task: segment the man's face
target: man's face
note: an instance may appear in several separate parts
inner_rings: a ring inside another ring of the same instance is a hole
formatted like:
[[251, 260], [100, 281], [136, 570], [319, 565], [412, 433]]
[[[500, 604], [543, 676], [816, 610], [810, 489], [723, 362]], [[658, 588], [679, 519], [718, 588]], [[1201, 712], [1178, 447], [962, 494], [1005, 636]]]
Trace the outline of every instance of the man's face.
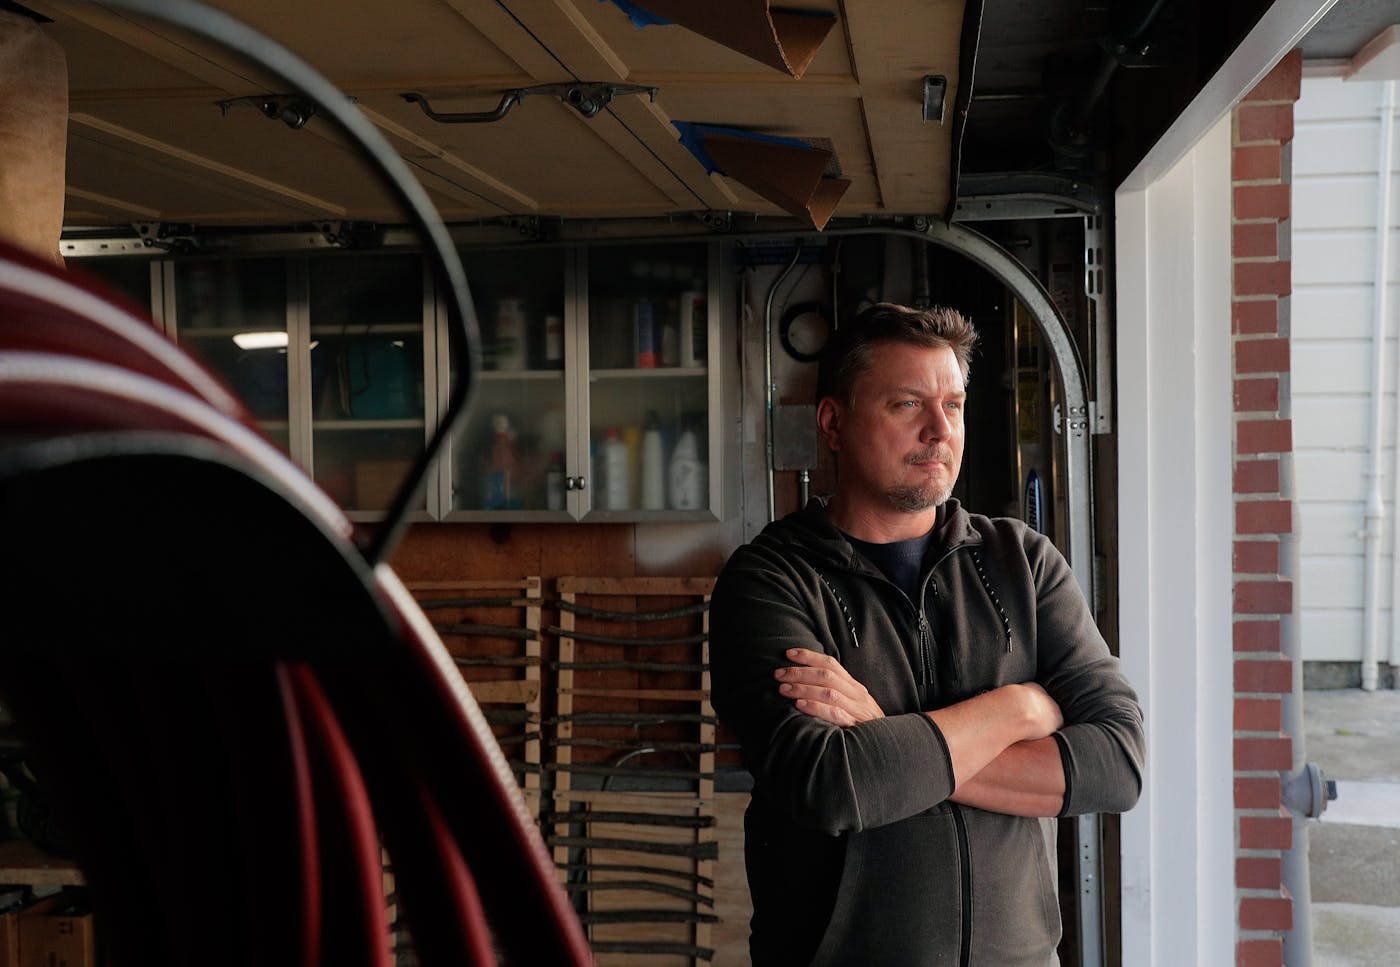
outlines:
[[936, 507], [949, 499], [960, 468], [964, 444], [965, 383], [956, 357], [950, 348], [929, 348], [901, 342], [882, 342], [872, 346], [870, 367], [855, 379], [849, 405], [828, 396], [818, 406], [818, 425], [827, 444], [837, 455], [839, 470], [838, 489], [846, 501], [875, 510], [917, 512]]

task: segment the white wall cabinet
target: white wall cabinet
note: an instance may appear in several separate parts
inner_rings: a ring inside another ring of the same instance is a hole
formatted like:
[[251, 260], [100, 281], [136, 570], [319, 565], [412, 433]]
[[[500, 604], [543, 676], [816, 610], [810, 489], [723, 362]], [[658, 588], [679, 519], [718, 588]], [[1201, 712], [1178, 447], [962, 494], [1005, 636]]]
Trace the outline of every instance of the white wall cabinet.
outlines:
[[[737, 457], [739, 443], [726, 431], [726, 379], [738, 387], [737, 362], [725, 361], [724, 348], [732, 345], [734, 296], [721, 242], [685, 241], [462, 250], [482, 338], [483, 364], [472, 409], [435, 467], [414, 519], [449, 521], [703, 521], [723, 519], [726, 465]], [[443, 413], [455, 374], [444, 306], [421, 255], [400, 252], [340, 252], [305, 255], [167, 259], [151, 272], [153, 314], [165, 330], [227, 380], [269, 434], [358, 520], [379, 517]], [[105, 275], [100, 259], [83, 266]]]

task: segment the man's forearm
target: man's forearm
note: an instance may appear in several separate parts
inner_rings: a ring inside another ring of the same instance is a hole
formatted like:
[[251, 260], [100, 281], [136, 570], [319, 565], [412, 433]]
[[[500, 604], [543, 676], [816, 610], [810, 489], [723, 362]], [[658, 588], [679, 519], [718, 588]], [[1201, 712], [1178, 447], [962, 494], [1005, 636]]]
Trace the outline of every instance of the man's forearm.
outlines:
[[955, 802], [993, 812], [1026, 817], [1051, 817], [1059, 815], [1064, 805], [1065, 777], [1057, 741], [1052, 736], [1040, 739], [1020, 742], [1007, 748], [978, 773], [965, 781], [960, 782], [950, 799]]
[[1021, 742], [1045, 738], [1062, 724], [1058, 707], [1037, 685], [1007, 685], [945, 708], [925, 713], [938, 727], [944, 738], [952, 764], [956, 791], [987, 768], [1010, 748]]

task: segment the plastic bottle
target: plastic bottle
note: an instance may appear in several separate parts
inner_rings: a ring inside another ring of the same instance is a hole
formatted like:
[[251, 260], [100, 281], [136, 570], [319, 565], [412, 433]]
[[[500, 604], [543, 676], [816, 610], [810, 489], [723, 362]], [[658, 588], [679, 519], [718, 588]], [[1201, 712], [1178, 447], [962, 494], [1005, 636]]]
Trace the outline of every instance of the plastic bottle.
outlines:
[[563, 365], [564, 357], [563, 318], [556, 314], [545, 315], [544, 326], [544, 361], [546, 368], [558, 368]]
[[496, 307], [494, 353], [495, 369], [505, 371], [519, 371], [525, 367], [525, 320], [526, 312], [524, 299], [508, 297], [499, 299]]
[[670, 507], [679, 510], [698, 510], [704, 508], [708, 501], [708, 466], [700, 460], [697, 438], [693, 428], [686, 426], [678, 439], [671, 457], [669, 469]]
[[508, 509], [513, 506], [518, 460], [509, 419], [505, 414], [497, 414], [492, 418], [493, 442], [488, 461], [485, 481], [483, 507], [488, 510]]
[[656, 368], [658, 363], [657, 338], [653, 306], [651, 302], [646, 300], [639, 300], [634, 307], [634, 320], [636, 351], [636, 367], [645, 369]]
[[679, 365], [683, 367], [693, 367], [706, 365], [706, 343], [708, 319], [706, 294], [699, 290], [691, 290], [682, 293], [680, 297], [677, 316], [679, 325]]
[[641, 449], [641, 429], [633, 424], [621, 429], [621, 437], [627, 450], [628, 466], [628, 479], [629, 480], [627, 507], [637, 507], [640, 503], [640, 495], [641, 475], [640, 471]]
[[666, 506], [666, 472], [663, 443], [659, 420], [655, 411], [649, 411], [646, 416], [641, 447], [641, 505], [644, 510], [664, 510]]
[[626, 509], [629, 505], [630, 482], [628, 478], [628, 451], [616, 427], [609, 427], [606, 432], [603, 448], [603, 463], [604, 508], [612, 510]]
[[565, 509], [564, 466], [563, 453], [556, 451], [551, 454], [545, 475], [545, 486], [546, 508], [551, 511], [561, 511]]

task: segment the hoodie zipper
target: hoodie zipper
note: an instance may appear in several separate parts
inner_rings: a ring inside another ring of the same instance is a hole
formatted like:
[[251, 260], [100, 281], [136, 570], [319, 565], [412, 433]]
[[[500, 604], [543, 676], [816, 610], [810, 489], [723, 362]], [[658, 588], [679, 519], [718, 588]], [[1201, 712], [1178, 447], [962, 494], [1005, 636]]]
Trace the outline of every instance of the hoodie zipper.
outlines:
[[959, 961], [960, 967], [969, 967], [972, 926], [972, 877], [969, 841], [965, 820], [960, 806], [955, 803], [949, 803], [953, 817], [958, 839], [962, 895], [961, 912], [961, 924]]

